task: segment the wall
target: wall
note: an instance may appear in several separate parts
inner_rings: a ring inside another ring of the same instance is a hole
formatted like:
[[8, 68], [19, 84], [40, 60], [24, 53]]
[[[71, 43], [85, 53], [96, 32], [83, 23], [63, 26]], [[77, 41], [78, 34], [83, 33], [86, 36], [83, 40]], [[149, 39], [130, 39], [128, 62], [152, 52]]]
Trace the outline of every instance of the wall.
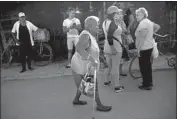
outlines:
[[50, 30], [54, 29], [59, 28], [59, 31], [57, 32], [62, 32], [60, 28], [62, 27], [62, 23], [64, 18], [64, 14], [63, 16], [62, 11], [63, 13], [62, 8], [61, 2], [33, 2], [35, 3], [28, 4], [22, 7], [22, 9], [26, 14], [29, 20], [31, 21], [38, 26], [42, 28], [49, 28]]
[[[58, 28], [58, 32], [62, 32], [62, 23], [64, 19], [64, 14], [60, 12], [65, 12], [65, 11], [64, 7], [66, 7], [66, 6], [62, 6], [62, 2], [33, 2], [33, 3], [23, 6], [22, 9], [27, 15], [29, 20], [41, 27], [44, 27], [52, 29], [57, 28]], [[169, 21], [166, 14], [167, 12], [165, 2], [124, 2], [124, 4], [130, 4], [134, 10], [140, 7], [144, 7], [148, 10], [149, 14], [149, 18], [153, 21], [161, 25], [162, 28], [160, 32], [162, 33], [164, 32], [168, 32], [169, 26]], [[89, 13], [84, 13], [79, 16], [80, 20], [81, 18], [82, 26], [84, 20]], [[113, 3], [114, 2], [107, 2], [107, 7]], [[98, 15], [98, 11], [95, 11], [94, 14], [97, 15]], [[102, 11], [102, 7], [100, 10]], [[94, 3], [95, 2], [91, 3], [94, 4]], [[81, 2], [80, 4], [82, 4]]]
[[[88, 12], [89, 8], [89, 2], [63, 2], [65, 1], [59, 2], [38, 2], [34, 1], [36, 2], [19, 2], [19, 3], [14, 10], [15, 11], [9, 11], [11, 12], [17, 16], [18, 12], [21, 11], [25, 12], [27, 16], [28, 21], [29, 20], [36, 25], [41, 28], [46, 28], [50, 29], [51, 36], [52, 35], [54, 34], [54, 31], [56, 35], [60, 35], [62, 32], [62, 24], [63, 20], [67, 17], [66, 12], [67, 7], [76, 7], [77, 4], [81, 10], [85, 12], [81, 12], [83, 13], [77, 16], [80, 20], [82, 24], [83, 27], [84, 25], [84, 20], [87, 16], [92, 15], [96, 15], [97, 17], [99, 12], [100, 16], [102, 22], [104, 19], [103, 15], [104, 16], [103, 12], [104, 8], [103, 6], [103, 2], [91, 2], [94, 8], [98, 7], [97, 8], [94, 12]], [[132, 10], [134, 11], [140, 7], [144, 7], [148, 10], [149, 14], [149, 19], [157, 23], [161, 26], [161, 31], [160, 29], [159, 33], [164, 34], [170, 32], [170, 21], [168, 16], [169, 12], [169, 8], [167, 11], [167, 7], [165, 3], [166, 2], [154, 2], [150, 1], [152, 2], [122, 2], [120, 3], [124, 3], [125, 7], [130, 7], [130, 5]], [[66, 42], [65, 37], [55, 36], [56, 40], [58, 40], [62, 39], [62, 41], [57, 41], [53, 42], [54, 52], [58, 52], [62, 49], [61, 46], [65, 47], [65, 51], [66, 49]], [[106, 2], [106, 9], [115, 2], [110, 2]], [[54, 38], [52, 37], [52, 41]], [[61, 47], [60, 48], [60, 49], [57, 48]]]

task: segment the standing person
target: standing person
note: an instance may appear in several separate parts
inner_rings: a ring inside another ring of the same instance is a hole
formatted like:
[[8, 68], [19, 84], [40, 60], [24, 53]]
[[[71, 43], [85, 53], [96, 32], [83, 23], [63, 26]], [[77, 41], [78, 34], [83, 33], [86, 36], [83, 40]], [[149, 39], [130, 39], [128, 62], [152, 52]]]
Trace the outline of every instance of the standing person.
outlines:
[[124, 18], [124, 23], [126, 24], [127, 32], [130, 33], [134, 40], [135, 38], [134, 33], [136, 28], [134, 28], [134, 25], [133, 27], [135, 20], [131, 10], [129, 9], [131, 8], [128, 8], [125, 13]]
[[[19, 16], [19, 21], [16, 22], [13, 27], [12, 30], [13, 35], [14, 39], [18, 39], [17, 40], [17, 44], [18, 43], [20, 44], [19, 48], [20, 46], [20, 58], [22, 66], [22, 70], [19, 72], [22, 73], [26, 71], [26, 58], [27, 56], [27, 60], [28, 68], [29, 70], [33, 70], [34, 68], [31, 67], [32, 53], [33, 55], [32, 48], [34, 45], [33, 37], [32, 33], [33, 31], [37, 31], [38, 29], [38, 27], [37, 27], [29, 21], [26, 20], [26, 18], [25, 13], [21, 12], [17, 15]], [[16, 38], [15, 37], [16, 34]]]
[[75, 17], [75, 9], [73, 8], [69, 8], [68, 11], [69, 17], [63, 21], [63, 32], [66, 33], [67, 33], [67, 40], [68, 56], [68, 60], [69, 64], [65, 67], [68, 68], [72, 67], [71, 66], [70, 61], [71, 63], [72, 54], [73, 50], [73, 46], [75, 46], [78, 41], [79, 33], [80, 32], [82, 28], [81, 29], [81, 24], [79, 19]]
[[104, 21], [102, 26], [104, 31], [105, 37], [106, 41], [105, 39], [104, 50], [105, 54], [107, 63], [108, 64], [108, 68], [106, 72], [106, 79], [104, 83], [105, 86], [107, 86], [111, 83], [111, 79], [113, 79], [115, 87], [114, 85], [114, 89], [116, 93], [117, 92], [123, 91], [124, 87], [120, 85], [119, 80], [119, 68], [122, 57], [122, 48], [119, 42], [113, 39], [113, 37], [117, 38], [122, 44], [121, 33], [122, 35], [122, 30], [121, 26], [115, 23], [115, 20], [120, 19], [121, 19], [121, 16], [119, 10], [116, 6], [110, 6], [107, 10], [108, 18]]
[[[73, 104], [76, 105], [85, 105], [88, 103], [85, 101], [80, 101], [79, 99], [81, 95], [81, 91], [79, 89], [80, 84], [82, 79], [87, 72], [87, 66], [90, 62], [93, 67], [96, 67], [97, 71], [99, 71], [99, 50], [100, 52], [97, 42], [97, 36], [99, 25], [99, 18], [95, 16], [90, 16], [85, 19], [85, 30], [82, 31], [79, 37], [79, 40], [76, 46], [76, 51], [72, 58], [71, 62], [71, 66], [73, 73], [75, 83], [77, 87], [77, 90], [75, 98], [73, 101]], [[105, 106], [101, 103], [98, 90], [98, 83], [96, 80], [96, 85], [95, 100], [97, 105], [96, 108], [99, 111], [109, 111], [113, 108], [110, 106]], [[92, 75], [93, 77], [94, 68], [91, 68], [90, 75]]]
[[[119, 16], [120, 14], [120, 19], [116, 19], [115, 21], [116, 25], [117, 25], [121, 26], [122, 30], [122, 41], [123, 45], [127, 48], [128, 47], [127, 44], [126, 36], [127, 32], [126, 24], [124, 22], [123, 14], [123, 10], [121, 9], [119, 9], [119, 14], [120, 12]], [[119, 70], [120, 72], [120, 76], [127, 76], [127, 74], [123, 73], [123, 65], [124, 59], [121, 59]]]
[[148, 11], [144, 8], [140, 8], [136, 10], [136, 18], [139, 23], [139, 24], [135, 32], [136, 40], [136, 47], [138, 51], [139, 60], [139, 64], [141, 73], [143, 80], [142, 85], [138, 88], [145, 90], [151, 90], [153, 86], [152, 75], [152, 69], [151, 56], [153, 48], [153, 33], [158, 31], [160, 28], [160, 26], [159, 25], [154, 23], [148, 19]]

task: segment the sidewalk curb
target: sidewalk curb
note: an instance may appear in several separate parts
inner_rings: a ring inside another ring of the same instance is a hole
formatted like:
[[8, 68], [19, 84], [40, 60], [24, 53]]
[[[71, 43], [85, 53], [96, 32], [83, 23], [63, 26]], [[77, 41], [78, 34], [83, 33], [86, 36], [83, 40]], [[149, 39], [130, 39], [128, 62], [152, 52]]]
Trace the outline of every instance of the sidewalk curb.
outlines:
[[72, 76], [72, 74], [61, 74], [63, 75], [59, 74], [55, 74], [57, 75], [52, 75], [42, 76], [38, 76], [30, 77], [32, 76], [26, 77], [6, 77], [1, 79], [1, 81], [7, 81], [20, 80], [34, 79], [39, 78], [37, 79], [50, 78], [58, 77], [65, 76]]
[[[1, 81], [7, 81], [20, 80], [35, 79], [37, 79], [38, 77], [38, 79], [51, 78], [59, 77], [64, 76], [72, 76], [72, 74], [68, 73], [65, 74], [61, 73], [56, 73], [58, 74], [48, 75], [38, 76], [30, 77], [32, 76], [28, 76], [24, 77], [26, 76], [18, 77], [0, 77], [2, 78]], [[176, 70], [173, 68], [162, 68], [164, 69], [160, 68], [156, 68], [158, 69], [152, 69], [153, 72], [162, 71], [167, 71]]]
[[162, 68], [152, 69], [153, 72], [160, 71], [169, 71], [174, 70], [176, 69], [169, 67], [171, 68]]

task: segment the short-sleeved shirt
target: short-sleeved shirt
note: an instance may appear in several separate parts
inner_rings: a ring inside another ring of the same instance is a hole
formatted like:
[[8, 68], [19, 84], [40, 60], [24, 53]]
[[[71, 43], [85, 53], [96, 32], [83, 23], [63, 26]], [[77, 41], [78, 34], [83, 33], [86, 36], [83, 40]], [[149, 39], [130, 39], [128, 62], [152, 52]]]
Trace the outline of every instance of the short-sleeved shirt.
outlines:
[[[34, 44], [32, 32], [37, 30], [39, 28], [37, 27], [29, 21], [26, 21], [26, 25], [28, 29], [30, 36], [30, 38], [32, 46], [34, 46]], [[19, 31], [20, 23], [18, 20], [14, 25], [12, 29], [12, 33], [17, 33], [17, 34], [16, 38], [19, 39]]]
[[147, 19], [142, 20], [139, 24], [137, 28], [135, 33], [136, 39], [136, 43], [137, 45], [139, 41], [143, 39], [139, 36], [141, 35], [139, 31], [143, 29], [147, 29], [148, 30], [147, 34], [143, 40], [145, 40], [144, 44], [142, 45], [140, 50], [145, 50], [153, 48], [153, 22], [146, 18]]
[[[77, 18], [70, 19], [68, 18], [63, 21], [63, 26], [69, 28], [74, 22], [76, 25], [80, 25], [81, 24], [79, 19]], [[70, 29], [67, 33], [67, 37], [78, 37], [79, 33], [80, 32], [76, 29]]]

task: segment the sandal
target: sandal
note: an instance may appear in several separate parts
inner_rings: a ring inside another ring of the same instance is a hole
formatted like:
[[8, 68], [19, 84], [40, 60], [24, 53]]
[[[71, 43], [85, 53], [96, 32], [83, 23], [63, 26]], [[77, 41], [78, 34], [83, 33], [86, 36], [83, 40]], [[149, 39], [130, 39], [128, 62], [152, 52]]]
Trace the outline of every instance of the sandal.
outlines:
[[121, 73], [120, 76], [127, 76], [127, 74], [125, 74]]
[[73, 101], [73, 105], [86, 105], [88, 103], [86, 101], [82, 101], [78, 100], [80, 101]]
[[105, 83], [104, 81], [104, 86], [107, 86], [111, 84], [111, 81], [106, 81]]
[[107, 112], [111, 110], [112, 108], [112, 106], [105, 106], [101, 105], [103, 106], [97, 106], [96, 109], [98, 111]]

